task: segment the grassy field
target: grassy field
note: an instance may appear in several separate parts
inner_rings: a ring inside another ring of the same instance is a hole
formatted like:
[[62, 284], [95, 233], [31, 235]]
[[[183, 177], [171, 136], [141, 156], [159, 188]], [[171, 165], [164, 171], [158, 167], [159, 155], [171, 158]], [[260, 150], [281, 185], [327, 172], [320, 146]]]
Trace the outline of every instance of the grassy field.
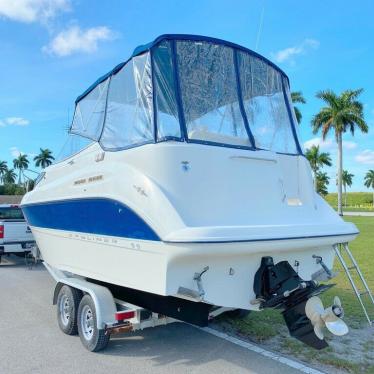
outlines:
[[[360, 232], [359, 236], [350, 244], [350, 248], [361, 269], [370, 288], [374, 291], [374, 217], [345, 217], [345, 220], [355, 223]], [[361, 308], [353, 292], [350, 284], [337, 259], [335, 267], [339, 272], [339, 276], [333, 279], [333, 283], [337, 283], [335, 287], [325, 294], [325, 298], [332, 294], [337, 294], [342, 298], [347, 317], [354, 322], [365, 322]], [[374, 308], [370, 309], [372, 317], [374, 314]], [[354, 278], [358, 285], [359, 283], [357, 276]]]
[[[346, 206], [348, 207], [343, 207], [343, 213], [346, 212], [374, 212], [374, 208], [370, 207], [350, 207]], [[337, 207], [334, 207], [335, 210], [337, 210]]]
[[[347, 195], [346, 206], [343, 207], [343, 210], [348, 211], [374, 211], [373, 204], [373, 192], [348, 192]], [[325, 199], [333, 208], [337, 209], [337, 193], [330, 193], [324, 197]], [[343, 193], [343, 203], [345, 203], [345, 198]]]
[[[284, 325], [283, 319], [279, 311], [271, 310], [266, 310], [260, 313], [252, 313], [244, 319], [233, 319], [222, 317], [220, 323], [222, 328], [235, 333], [245, 338], [267, 345], [270, 349], [293, 355], [300, 359], [318, 365], [323, 364], [327, 369], [332, 366], [353, 373], [374, 373], [374, 333], [369, 328], [362, 310], [339, 262], [336, 259], [335, 268], [340, 274], [332, 280], [336, 286], [321, 296], [325, 306], [332, 305], [333, 296], [337, 295], [341, 298], [346, 315], [345, 320], [352, 330], [350, 334], [344, 337], [331, 339], [331, 345], [327, 349], [318, 352], [289, 337], [288, 332]], [[345, 217], [345, 221], [354, 222], [361, 232], [356, 240], [349, 245], [371, 289], [374, 290], [374, 217]], [[369, 311], [374, 317], [374, 308], [370, 306]]]

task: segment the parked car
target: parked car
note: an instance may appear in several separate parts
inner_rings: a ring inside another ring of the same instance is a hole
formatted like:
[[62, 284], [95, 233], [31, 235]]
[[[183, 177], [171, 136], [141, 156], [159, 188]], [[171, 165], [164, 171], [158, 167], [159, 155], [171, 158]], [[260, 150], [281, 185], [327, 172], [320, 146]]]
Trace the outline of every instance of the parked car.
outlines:
[[21, 209], [18, 205], [6, 204], [0, 204], [0, 263], [1, 261], [1, 257], [6, 254], [14, 254], [22, 256], [31, 251], [31, 248], [36, 244], [30, 228], [27, 224]]

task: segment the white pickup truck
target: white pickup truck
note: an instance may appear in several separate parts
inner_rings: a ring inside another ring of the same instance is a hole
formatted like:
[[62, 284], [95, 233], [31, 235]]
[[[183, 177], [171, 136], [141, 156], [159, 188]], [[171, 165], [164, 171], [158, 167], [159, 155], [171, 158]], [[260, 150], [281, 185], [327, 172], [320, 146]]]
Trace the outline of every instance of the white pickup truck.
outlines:
[[6, 254], [12, 254], [23, 255], [31, 250], [35, 243], [32, 233], [26, 222], [21, 209], [18, 205], [0, 204], [0, 263], [1, 261], [1, 257]]

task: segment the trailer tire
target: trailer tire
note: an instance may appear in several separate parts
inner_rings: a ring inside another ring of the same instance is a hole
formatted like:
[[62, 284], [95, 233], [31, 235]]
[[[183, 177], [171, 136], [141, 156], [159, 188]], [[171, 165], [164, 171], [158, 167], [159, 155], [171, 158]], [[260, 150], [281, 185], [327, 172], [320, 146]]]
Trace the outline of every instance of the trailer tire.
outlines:
[[65, 334], [70, 335], [77, 335], [78, 331], [77, 320], [77, 315], [78, 307], [83, 295], [81, 291], [75, 288], [71, 287], [67, 285], [63, 285], [60, 289], [58, 294], [57, 301], [57, 315], [58, 323], [60, 328]]
[[78, 332], [82, 343], [86, 349], [92, 352], [97, 352], [105, 348], [108, 343], [110, 338], [110, 334], [103, 329], [98, 329], [97, 324], [97, 320], [95, 304], [93, 300], [90, 295], [86, 294], [81, 300], [79, 305], [78, 312]]

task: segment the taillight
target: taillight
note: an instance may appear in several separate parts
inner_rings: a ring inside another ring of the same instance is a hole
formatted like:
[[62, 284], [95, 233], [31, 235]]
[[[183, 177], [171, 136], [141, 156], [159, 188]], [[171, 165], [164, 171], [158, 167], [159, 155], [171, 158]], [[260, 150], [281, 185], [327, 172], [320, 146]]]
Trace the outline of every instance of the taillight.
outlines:
[[117, 321], [121, 321], [130, 319], [135, 317], [135, 311], [119, 311], [115, 313], [115, 318]]
[[0, 239], [3, 239], [4, 237], [4, 225], [0, 225]]

